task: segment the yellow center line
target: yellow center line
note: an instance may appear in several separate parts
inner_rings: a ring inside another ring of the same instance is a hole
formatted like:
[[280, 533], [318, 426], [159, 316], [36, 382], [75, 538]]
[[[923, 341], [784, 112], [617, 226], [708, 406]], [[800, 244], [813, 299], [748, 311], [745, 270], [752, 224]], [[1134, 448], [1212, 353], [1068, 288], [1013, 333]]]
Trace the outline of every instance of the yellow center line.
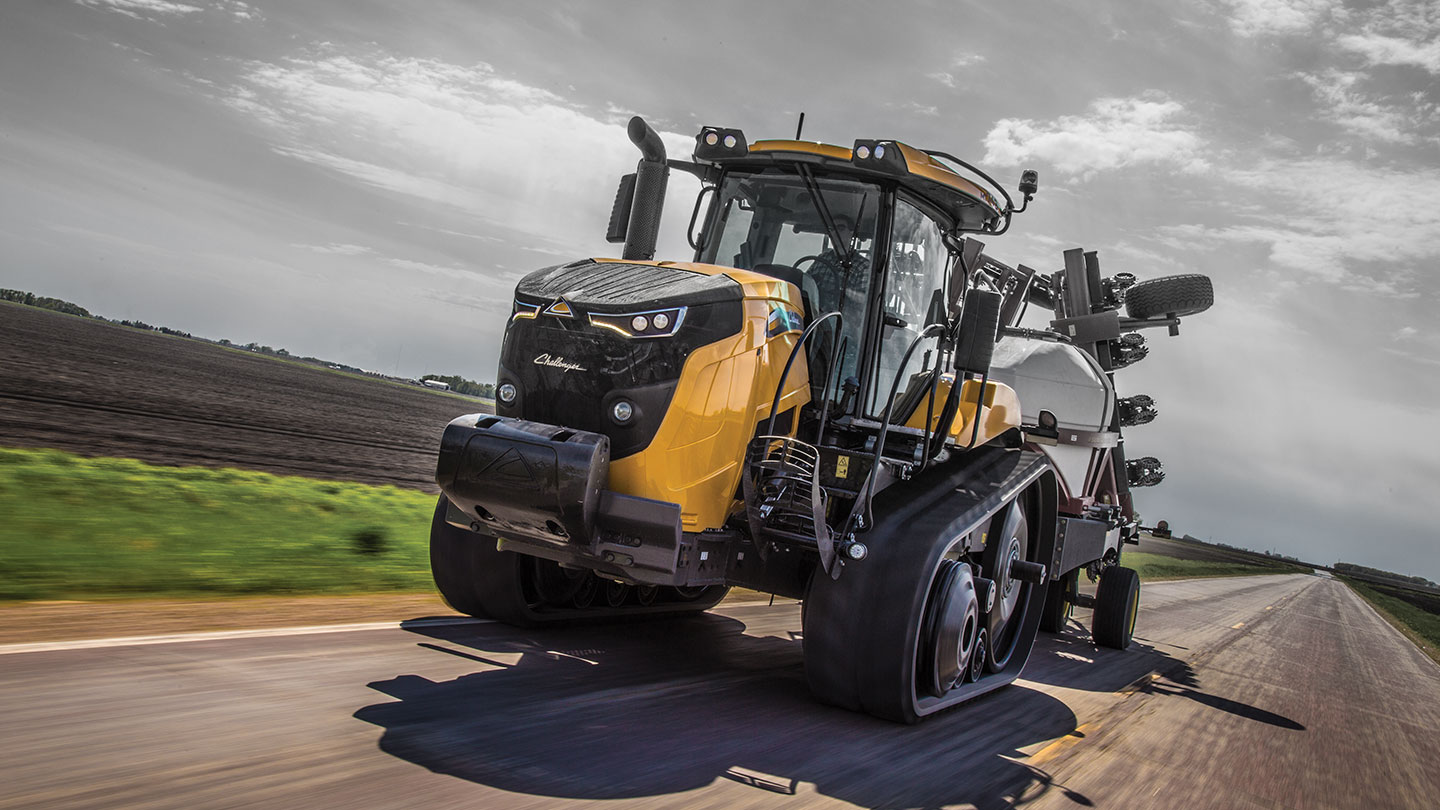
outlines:
[[1048, 760], [1052, 759], [1065, 749], [1084, 739], [1088, 730], [1093, 729], [1094, 724], [1087, 723], [1079, 726], [1073, 731], [1049, 744], [1034, 754], [1029, 758], [1032, 765], [1037, 765]]
[[1244, 627], [1245, 623], [1243, 621], [1232, 626], [1231, 629], [1239, 629], [1243, 627]]

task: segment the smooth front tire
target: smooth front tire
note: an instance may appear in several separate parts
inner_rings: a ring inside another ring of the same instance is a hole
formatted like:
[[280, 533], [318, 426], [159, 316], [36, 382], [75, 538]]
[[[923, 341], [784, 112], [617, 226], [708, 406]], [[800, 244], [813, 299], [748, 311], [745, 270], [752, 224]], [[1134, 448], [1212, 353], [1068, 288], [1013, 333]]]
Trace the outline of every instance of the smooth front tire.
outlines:
[[1127, 649], [1131, 642], [1138, 612], [1140, 582], [1137, 571], [1123, 566], [1112, 566], [1102, 571], [1095, 597], [1095, 606], [1092, 618], [1092, 637], [1097, 645], [1120, 650]]

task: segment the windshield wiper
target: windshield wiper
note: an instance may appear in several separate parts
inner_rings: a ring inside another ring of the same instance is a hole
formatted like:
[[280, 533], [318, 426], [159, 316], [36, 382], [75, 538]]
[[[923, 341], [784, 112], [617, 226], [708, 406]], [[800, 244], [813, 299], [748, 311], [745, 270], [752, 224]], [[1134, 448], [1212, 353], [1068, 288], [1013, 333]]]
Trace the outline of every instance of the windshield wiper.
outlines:
[[[833, 246], [839, 255], [841, 245], [845, 243], [818, 186], [808, 166], [796, 163], [796, 167], [809, 192], [817, 212], [820, 216]], [[855, 251], [855, 240], [853, 236], [848, 248], [841, 257], [842, 266], [848, 272], [851, 268]], [[858, 233], [858, 221], [856, 230]]]

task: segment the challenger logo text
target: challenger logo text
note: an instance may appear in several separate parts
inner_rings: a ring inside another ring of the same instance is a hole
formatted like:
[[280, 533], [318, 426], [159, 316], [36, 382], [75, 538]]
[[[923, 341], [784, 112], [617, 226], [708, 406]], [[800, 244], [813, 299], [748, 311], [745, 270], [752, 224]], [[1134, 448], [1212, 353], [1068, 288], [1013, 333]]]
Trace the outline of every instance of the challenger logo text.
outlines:
[[588, 371], [582, 364], [567, 362], [564, 357], [557, 356], [553, 357], [548, 353], [544, 353], [537, 356], [533, 361], [534, 364], [544, 366], [561, 369], [563, 374], [573, 370], [578, 371]]

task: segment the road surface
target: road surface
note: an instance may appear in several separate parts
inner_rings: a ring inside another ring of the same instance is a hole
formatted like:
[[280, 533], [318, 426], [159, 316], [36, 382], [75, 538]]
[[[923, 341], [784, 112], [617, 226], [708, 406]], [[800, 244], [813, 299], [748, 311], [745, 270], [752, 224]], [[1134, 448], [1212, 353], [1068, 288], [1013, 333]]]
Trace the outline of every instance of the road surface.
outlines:
[[345, 630], [37, 651], [0, 647], [0, 762], [5, 763], [0, 808], [554, 808], [621, 800], [626, 808], [933, 807], [1433, 808], [1440, 794], [1440, 671], [1338, 581], [1291, 575], [1160, 583], [1145, 587], [1135, 650], [1096, 650], [1080, 628], [1043, 640], [1018, 684], [911, 728], [816, 705], [804, 689], [797, 604], [728, 605], [697, 619], [618, 627], [525, 632], [494, 625], [414, 622], [406, 629], [358, 626]]

